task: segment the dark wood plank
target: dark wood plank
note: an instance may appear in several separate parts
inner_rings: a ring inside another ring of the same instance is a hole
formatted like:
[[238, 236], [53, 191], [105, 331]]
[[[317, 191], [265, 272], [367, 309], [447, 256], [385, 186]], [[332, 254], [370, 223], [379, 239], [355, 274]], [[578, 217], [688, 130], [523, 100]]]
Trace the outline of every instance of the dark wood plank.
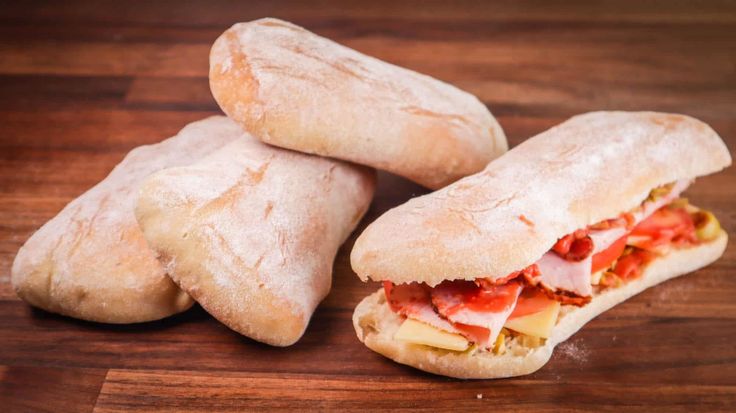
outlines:
[[274, 16], [292, 20], [311, 19], [326, 21], [351, 18], [362, 19], [399, 17], [408, 22], [431, 22], [446, 20], [473, 21], [477, 20], [500, 21], [560, 21], [627, 22], [736, 22], [736, 15], [729, 0], [707, 1], [694, 7], [691, 1], [683, 0], [643, 2], [633, 0], [608, 0], [595, 2], [577, 1], [510, 0], [498, 1], [491, 4], [481, 0], [461, 0], [449, 5], [441, 0], [414, 0], [398, 2], [391, 0], [324, 2], [320, 7], [298, 0], [254, 2], [244, 3], [237, 0], [223, 0], [183, 3], [173, 0], [160, 1], [153, 4], [144, 0], [120, 2], [112, 0], [68, 2], [63, 8], [53, 1], [38, 2], [33, 8], [21, 3], [8, 5], [0, 11], [0, 19], [11, 22], [20, 20], [41, 23], [69, 22], [106, 24], [111, 23], [123, 23], [198, 26], [231, 24], [234, 20], [244, 21], [265, 16]]
[[40, 367], [16, 367], [0, 366], [0, 405], [3, 412], [47, 412], [51, 413], [62, 412], [88, 412], [92, 411], [106, 375], [106, 369], [63, 369]]
[[[16, 155], [8, 150], [29, 149], [48, 151], [43, 155], [53, 159], [57, 151], [73, 151], [77, 153], [84, 153], [113, 150], [126, 152], [138, 146], [157, 142], [176, 133], [188, 123], [220, 112], [216, 111], [135, 110], [76, 108], [71, 104], [64, 109], [40, 112], [34, 110], [22, 111], [8, 110], [0, 113], [0, 120], [3, 124], [2, 139], [0, 143], [4, 156], [13, 160]], [[111, 163], [107, 168], [112, 169], [115, 164]], [[10, 177], [5, 177], [11, 183]]]
[[[706, 409], [710, 411], [728, 411], [735, 385], [710, 386], [695, 382], [684, 388], [669, 385], [649, 386], [634, 383], [622, 385], [599, 379], [594, 386], [579, 377], [563, 381], [559, 376], [548, 379], [501, 381], [492, 383], [480, 381], [468, 382], [449, 381], [434, 377], [410, 377], [253, 373], [209, 373], [185, 371], [180, 372], [133, 370], [111, 370], [103, 386], [94, 412], [148, 411], [152, 410], [185, 412], [212, 409], [219, 411], [257, 410], [262, 409], [288, 411], [298, 410], [365, 411], [370, 399], [370, 410], [389, 411], [509, 411], [513, 412], [579, 410], [614, 411], [625, 407], [632, 411], [652, 411], [644, 403], [656, 404], [658, 411], [691, 411], [695, 409]], [[619, 395], [623, 392], [638, 400], [639, 405], [632, 405]], [[521, 402], [516, 398], [520, 391], [530, 396]]]
[[[349, 267], [349, 252], [356, 234], [342, 247], [335, 262], [333, 290], [318, 309], [304, 338], [290, 349], [272, 348], [234, 334], [198, 307], [168, 320], [129, 326], [110, 326], [78, 321], [32, 309], [16, 298], [9, 283], [13, 256], [28, 236], [72, 199], [102, 179], [129, 149], [171, 136], [187, 123], [220, 112], [208, 91], [207, 58], [211, 42], [232, 23], [267, 16], [282, 17], [364, 52], [443, 79], [478, 95], [499, 118], [512, 146], [578, 112], [605, 109], [676, 111], [696, 116], [711, 124], [733, 151], [736, 147], [736, 4], [729, 1], [498, 1], [323, 1], [318, 6], [299, 1], [107, 1], [7, 2], [0, 10], [0, 284], [0, 411], [90, 411], [151, 410], [186, 411], [275, 409], [280, 410], [557, 410], [729, 411], [736, 403], [736, 248], [731, 243], [722, 259], [708, 268], [651, 289], [604, 314], [558, 348], [549, 364], [537, 373], [519, 379], [465, 382], [432, 376], [396, 364], [366, 349], [356, 339], [349, 319], [356, 303], [379, 286], [360, 283]], [[729, 233], [736, 232], [736, 167], [701, 180], [686, 195], [697, 204], [713, 210]], [[427, 191], [402, 179], [381, 172], [375, 201], [355, 234], [383, 212]]]

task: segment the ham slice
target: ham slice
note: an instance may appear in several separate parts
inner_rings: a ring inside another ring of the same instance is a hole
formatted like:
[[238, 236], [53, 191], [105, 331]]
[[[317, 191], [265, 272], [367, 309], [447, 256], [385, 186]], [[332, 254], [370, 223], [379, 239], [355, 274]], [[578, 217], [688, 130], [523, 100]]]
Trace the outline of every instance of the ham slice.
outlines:
[[462, 335], [470, 341], [479, 345], [485, 347], [489, 341], [490, 330], [482, 327], [453, 323], [440, 316], [435, 310], [431, 301], [430, 288], [424, 284], [417, 283], [394, 285], [389, 282], [384, 282], [384, 288], [389, 305], [393, 311], [408, 318], [416, 320], [445, 331]]
[[549, 251], [536, 264], [538, 265], [541, 275], [537, 278], [539, 283], [546, 289], [553, 291], [562, 290], [573, 293], [579, 296], [587, 297], [592, 295], [592, 286], [590, 278], [591, 273], [592, 257], [590, 256], [581, 261], [568, 261], [560, 257], [556, 253]]
[[591, 230], [588, 235], [592, 239], [594, 246], [592, 255], [594, 255], [609, 248], [612, 244], [625, 235], [629, 230], [624, 227], [615, 227], [610, 229], [600, 230]]
[[491, 346], [495, 341], [503, 326], [515, 307], [519, 296], [523, 288], [522, 283], [513, 281], [501, 286], [481, 287], [472, 282], [466, 281], [444, 282], [431, 290], [432, 301], [439, 314], [453, 323], [484, 328], [490, 332], [483, 342], [476, 342], [480, 346], [486, 348]]
[[[545, 288], [553, 292], [561, 290], [583, 297], [588, 297], [592, 295], [591, 274], [591, 256], [581, 261], [566, 261], [550, 250], [537, 262], [541, 275], [535, 279]], [[691, 180], [681, 180], [676, 182], [669, 193], [653, 201], [644, 202], [641, 208], [633, 213], [634, 225], [644, 220], [657, 210], [673, 201], [690, 185]], [[593, 255], [608, 248], [617, 240], [626, 234], [630, 230], [624, 227], [615, 227], [603, 230], [591, 230], [588, 234], [593, 241], [594, 246]]]
[[384, 282], [384, 288], [388, 302], [393, 311], [399, 314], [425, 323], [439, 329], [453, 333], [462, 333], [449, 322], [439, 316], [432, 306], [430, 288], [424, 284], [415, 283], [394, 285], [389, 282]]

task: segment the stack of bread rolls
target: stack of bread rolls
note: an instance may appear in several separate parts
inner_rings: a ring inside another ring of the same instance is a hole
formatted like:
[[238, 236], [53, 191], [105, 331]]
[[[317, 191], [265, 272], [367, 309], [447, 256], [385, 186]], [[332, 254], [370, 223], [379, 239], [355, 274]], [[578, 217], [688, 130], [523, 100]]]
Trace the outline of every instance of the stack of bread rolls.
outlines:
[[188, 309], [194, 301], [231, 329], [261, 342], [283, 347], [295, 343], [302, 335], [315, 308], [330, 290], [333, 261], [338, 250], [368, 209], [375, 187], [375, 168], [395, 173], [434, 190], [483, 169], [488, 162], [508, 150], [503, 130], [485, 106], [474, 96], [433, 78], [372, 58], [284, 21], [269, 18], [234, 25], [216, 40], [210, 54], [210, 84], [213, 95], [227, 117], [215, 116], [187, 125], [175, 136], [157, 144], [136, 148], [100, 183], [68, 204], [62, 211], [33, 234], [18, 253], [12, 268], [12, 283], [18, 295], [33, 306], [72, 317], [104, 323], [134, 323], [160, 319]]

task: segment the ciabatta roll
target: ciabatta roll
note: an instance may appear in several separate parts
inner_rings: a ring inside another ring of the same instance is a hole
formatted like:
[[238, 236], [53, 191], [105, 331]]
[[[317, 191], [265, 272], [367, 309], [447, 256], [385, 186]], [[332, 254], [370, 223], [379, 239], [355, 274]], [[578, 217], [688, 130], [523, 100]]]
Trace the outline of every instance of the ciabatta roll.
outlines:
[[189, 164], [204, 157], [238, 138], [242, 133], [239, 127], [217, 116], [187, 125], [176, 136], [157, 144], [139, 147], [130, 152], [104, 180], [71, 202], [56, 216], [35, 232], [19, 251], [12, 266], [11, 281], [18, 296], [32, 305], [50, 311], [81, 319], [109, 323], [129, 323], [155, 320], [186, 310], [194, 302], [170, 280], [165, 269], [157, 260], [153, 251], [149, 249], [135, 219], [133, 211], [140, 185], [149, 175], [164, 168]]
[[216, 40], [210, 54], [210, 84], [213, 95], [224, 112], [257, 138], [270, 144], [303, 152], [322, 155], [367, 165], [403, 176], [431, 188], [438, 188], [483, 169], [489, 161], [506, 151], [507, 145], [503, 131], [489, 111], [477, 98], [446, 83], [365, 55], [284, 21], [268, 18], [234, 25]]
[[[369, 168], [268, 146], [242, 132], [234, 142], [193, 165], [163, 170], [149, 177], [143, 185], [135, 213], [146, 239], [176, 283], [212, 315], [233, 330], [259, 341], [278, 346], [291, 345], [301, 337], [317, 305], [328, 293], [331, 285], [333, 261], [339, 247], [355, 227], [369, 206], [375, 186], [375, 172]], [[219, 120], [229, 128], [237, 124], [223, 117]]]

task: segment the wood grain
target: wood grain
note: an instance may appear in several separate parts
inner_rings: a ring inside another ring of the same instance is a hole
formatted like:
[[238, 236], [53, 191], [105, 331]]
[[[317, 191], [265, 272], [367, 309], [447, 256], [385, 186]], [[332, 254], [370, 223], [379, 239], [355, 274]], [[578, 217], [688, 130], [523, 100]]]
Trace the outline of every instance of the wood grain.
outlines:
[[[690, 411], [694, 409], [728, 409], [733, 386], [712, 386], [693, 384], [682, 391], [676, 386], [659, 386], [653, 389], [640, 384], [620, 384], [599, 379], [595, 388], [589, 388], [588, 380], [579, 378], [566, 382], [566, 389], [560, 391], [560, 380], [541, 378], [498, 382], [491, 386], [486, 382], [453, 382], [429, 376], [424, 380], [406, 380], [401, 377], [342, 375], [231, 373], [221, 373], [124, 370], [110, 370], [103, 385], [94, 412], [118, 412], [136, 410], [146, 410], [191, 412], [212, 409], [218, 411], [265, 410], [333, 410], [362, 412], [368, 409], [382, 411], [453, 411], [458, 410], [557, 411], [567, 398], [575, 398], [578, 407], [598, 410], [601, 405], [618, 404], [619, 394], [624, 391], [631, 397], [658, 397], [661, 401], [658, 405], [659, 411], [670, 410]], [[518, 398], [520, 392], [531, 396], [521, 404]]]
[[4, 411], [23, 411], [46, 412], [52, 413], [61, 411], [92, 412], [98, 395], [105, 378], [106, 370], [102, 369], [65, 369], [41, 367], [0, 366], [0, 405]]
[[[198, 307], [163, 321], [125, 326], [109, 326], [75, 320], [33, 309], [16, 298], [8, 281], [14, 254], [30, 234], [74, 198], [104, 177], [129, 149], [173, 135], [187, 123], [219, 111], [207, 88], [207, 56], [211, 42], [232, 23], [268, 16], [281, 17], [369, 54], [432, 75], [477, 94], [498, 117], [513, 146], [576, 113], [598, 109], [655, 110], [679, 112], [701, 117], [719, 132], [733, 152], [736, 140], [736, 4], [729, 1], [457, 1], [322, 1], [318, 6], [299, 1], [105, 1], [9, 2], [0, 7], [0, 264], [0, 411], [101, 411], [387, 410], [622, 411], [733, 411], [736, 395], [736, 247], [730, 246], [723, 258], [710, 267], [645, 292], [597, 318], [556, 350], [550, 362], [539, 372], [517, 379], [466, 382], [428, 375], [394, 363], [364, 348], [355, 337], [350, 321], [353, 307], [378, 285], [360, 283], [351, 270], [348, 257], [355, 235], [342, 247], [335, 263], [333, 290], [317, 311], [304, 338], [290, 349], [270, 348], [229, 331]], [[729, 233], [736, 231], [736, 169], [699, 180], [687, 194], [696, 204], [713, 210]], [[381, 172], [375, 201], [359, 229], [388, 209], [427, 191], [407, 181]]]

